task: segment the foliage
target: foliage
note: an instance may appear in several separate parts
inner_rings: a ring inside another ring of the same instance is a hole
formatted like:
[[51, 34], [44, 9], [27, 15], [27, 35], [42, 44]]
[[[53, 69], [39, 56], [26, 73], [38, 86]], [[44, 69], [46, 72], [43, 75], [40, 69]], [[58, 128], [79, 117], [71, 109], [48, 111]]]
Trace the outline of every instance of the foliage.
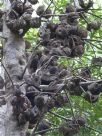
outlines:
[[[85, 50], [85, 52], [82, 57], [75, 58], [71, 58], [61, 57], [60, 58], [58, 62], [59, 63], [67, 67], [73, 68], [74, 69], [73, 72], [74, 75], [78, 75], [78, 70], [85, 67], [90, 67], [92, 74], [92, 78], [95, 79], [102, 79], [102, 65], [100, 66], [96, 66], [92, 65], [91, 61], [93, 57], [98, 57], [102, 55], [102, 40], [101, 42], [102, 36], [102, 28], [98, 30], [90, 32], [89, 36], [88, 34], [88, 39], [90, 39], [90, 41], [86, 41]], [[71, 101], [73, 109], [75, 115], [79, 116], [83, 116], [86, 118], [89, 128], [82, 129], [79, 135], [78, 133], [77, 136], [89, 136], [87, 135], [94, 136], [100, 136], [102, 135], [102, 98], [100, 97], [99, 101], [94, 104], [91, 104], [86, 101], [82, 98], [78, 96], [70, 96]], [[97, 10], [90, 10], [90, 13], [94, 15], [87, 14], [87, 21], [98, 20], [101, 22], [102, 22], [102, 8], [99, 4], [95, 2], [94, 8]], [[62, 116], [72, 117], [72, 114], [71, 109], [69, 104], [67, 104], [63, 107], [58, 109], [56, 108], [55, 107], [52, 111], [61, 115]], [[53, 9], [55, 8], [55, 10], [54, 10], [56, 14], [61, 13], [63, 13], [63, 9], [68, 1], [66, 0], [58, 0], [53, 2], [55, 2], [55, 5], [51, 5], [52, 10]], [[29, 40], [32, 44], [34, 46], [36, 42], [37, 31], [35, 30], [31, 30], [26, 34], [25, 38]], [[61, 121], [62, 120], [54, 115], [51, 115], [49, 112], [46, 116], [46, 119], [51, 121], [51, 122], [57, 126]], [[49, 132], [45, 135], [52, 136], [60, 136], [62, 135], [55, 131], [51, 131], [53, 132]], [[87, 27], [86, 26], [86, 21], [80, 19], [80, 25]], [[47, 4], [49, 4], [49, 2], [47, 1], [43, 1]], [[101, 134], [98, 133], [98, 131], [101, 132]], [[56, 19], [55, 20], [56, 22]]]

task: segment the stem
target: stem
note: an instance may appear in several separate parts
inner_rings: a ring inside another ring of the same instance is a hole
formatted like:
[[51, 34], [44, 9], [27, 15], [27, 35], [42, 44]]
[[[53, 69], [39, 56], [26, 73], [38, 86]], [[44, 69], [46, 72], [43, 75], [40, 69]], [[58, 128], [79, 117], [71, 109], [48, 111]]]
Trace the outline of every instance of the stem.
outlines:
[[49, 113], [55, 115], [55, 116], [65, 120], [67, 121], [69, 119], [58, 114], [51, 111], [49, 111]]
[[59, 127], [54, 127], [56, 128], [52, 128], [40, 131], [36, 132], [35, 135], [42, 133], [46, 133], [46, 132], [59, 129]]
[[100, 19], [102, 19], [101, 17], [89, 12], [85, 12], [96, 17]]
[[[27, 67], [28, 67], [33, 57], [36, 55], [35, 51], [40, 46], [40, 43], [34, 49], [28, 61], [28, 63], [26, 65], [20, 77], [20, 79], [23, 79], [23, 77], [26, 71]], [[34, 54], [35, 54], [35, 55]], [[33, 55], [34, 55], [34, 56]]]

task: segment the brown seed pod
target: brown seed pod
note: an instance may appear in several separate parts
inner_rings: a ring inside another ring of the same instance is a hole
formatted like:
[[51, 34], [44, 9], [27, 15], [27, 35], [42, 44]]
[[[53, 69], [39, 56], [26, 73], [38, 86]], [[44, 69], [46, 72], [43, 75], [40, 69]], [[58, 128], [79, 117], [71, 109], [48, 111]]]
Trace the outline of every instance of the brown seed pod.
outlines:
[[7, 27], [11, 30], [13, 30], [14, 26], [15, 23], [16, 25], [16, 20], [6, 20]]
[[23, 12], [23, 2], [20, 0], [15, 0], [17, 1], [13, 1], [11, 4], [11, 8], [17, 12], [17, 13], [22, 14]]
[[75, 117], [72, 121], [73, 123], [77, 125], [78, 123], [79, 126], [83, 126], [84, 127], [86, 123], [86, 120], [82, 117]]
[[44, 12], [45, 10], [45, 6], [42, 5], [38, 7], [36, 11], [37, 15], [41, 16]]
[[14, 88], [14, 95], [18, 97], [23, 94], [21, 91], [20, 86], [19, 85], [15, 85]]
[[44, 98], [44, 96], [36, 96], [34, 100], [35, 105], [41, 110], [45, 107], [46, 102]]
[[71, 121], [67, 121], [69, 122], [64, 123], [59, 127], [59, 131], [63, 133], [63, 136], [72, 136], [78, 133], [79, 129], [80, 128], [76, 125], [72, 123], [74, 122]]
[[18, 97], [14, 96], [11, 101], [11, 105], [13, 106], [16, 105], [17, 98]]
[[66, 9], [65, 13], [66, 11], [66, 13], [75, 12], [75, 7], [73, 5], [67, 4]]
[[17, 11], [11, 10], [8, 15], [9, 19], [13, 20], [18, 18], [19, 16], [20, 15], [16, 12]]
[[32, 5], [27, 3], [25, 3], [24, 6], [24, 12], [22, 13], [24, 13], [30, 10], [31, 9], [33, 9]]
[[32, 4], [37, 4], [38, 2], [38, 0], [27, 0]]
[[56, 37], [60, 38], [64, 38], [67, 37], [67, 32], [66, 28], [62, 26], [58, 26], [55, 32], [56, 33]]
[[54, 107], [61, 107], [66, 103], [68, 102], [66, 95], [61, 95], [63, 96], [60, 95], [58, 96], [56, 96], [55, 101]]
[[91, 0], [88, 1], [88, 3], [85, 3], [84, 0], [79, 0], [79, 4], [81, 7], [82, 8], [85, 10], [89, 10], [93, 5], [93, 1]]
[[37, 96], [40, 92], [36, 87], [32, 86], [29, 86], [29, 84], [26, 88], [26, 95], [27, 97], [30, 101], [32, 106], [36, 105], [34, 104], [34, 100], [35, 96]]
[[50, 66], [49, 69], [50, 74], [52, 75], [58, 73], [58, 67], [56, 66]]
[[32, 14], [34, 10], [32, 6], [31, 7], [26, 9], [24, 13], [27, 12], [27, 14], [33, 15]]
[[79, 75], [83, 77], [83, 78], [87, 79], [91, 78], [91, 71], [89, 67], [84, 67], [86, 68], [82, 68], [79, 74], [81, 74]]
[[102, 86], [97, 83], [91, 83], [93, 84], [88, 85], [88, 91], [92, 93], [91, 94], [95, 95], [99, 95], [101, 91], [101, 88]]
[[87, 29], [88, 31], [95, 30], [99, 30], [101, 26], [101, 23], [98, 21], [94, 21], [92, 22], [87, 25]]
[[20, 115], [18, 117], [18, 121], [19, 125], [24, 125], [27, 121], [24, 114], [20, 113]]
[[65, 16], [59, 16], [59, 20], [62, 22], [68, 23], [67, 20], [68, 18]]
[[76, 20], [80, 17], [79, 16], [78, 14], [74, 12], [75, 13], [71, 13], [67, 18], [67, 23], [74, 26], [78, 25], [78, 21]]
[[77, 46], [72, 50], [71, 57], [80, 56], [82, 56], [84, 52], [84, 49], [83, 45], [79, 45]]
[[58, 24], [57, 23], [49, 22], [47, 24], [47, 28], [51, 30], [51, 31], [55, 31], [58, 26]]
[[51, 32], [50, 29], [43, 29], [45, 30], [41, 30], [40, 29], [39, 34], [42, 39], [44, 44], [48, 43], [50, 39]]
[[[49, 129], [51, 125], [50, 124], [50, 123], [45, 120], [42, 120], [39, 124], [37, 129], [38, 133], [39, 132], [40, 135], [44, 135], [45, 134], [47, 129]], [[42, 131], [43, 132], [40, 132], [38, 131]]]
[[62, 46], [63, 46], [63, 41], [62, 40], [52, 39], [51, 39], [48, 44], [48, 47], [50, 48], [54, 47], [52, 48], [56, 47], [55, 48]]
[[41, 24], [41, 19], [37, 17], [33, 18], [30, 20], [30, 26], [33, 28], [39, 28]]
[[20, 30], [21, 29], [25, 28], [27, 24], [25, 20], [21, 17], [17, 20], [18, 22]]
[[30, 125], [31, 128], [33, 126], [34, 128], [33, 124], [36, 124], [40, 116], [40, 112], [36, 105], [32, 108], [31, 108], [27, 115], [28, 115], [28, 118]]
[[65, 56], [69, 57], [70, 56], [72, 52], [70, 48], [68, 47], [65, 47], [61, 48], [63, 52], [63, 57], [65, 53]]
[[77, 28], [78, 36], [80, 36], [82, 38], [87, 38], [88, 34], [87, 30], [81, 27], [79, 27]]
[[21, 17], [27, 22], [27, 24], [28, 26], [31, 19], [31, 14], [28, 14], [26, 11], [24, 14], [23, 13]]
[[99, 96], [98, 95], [94, 95], [87, 93], [86, 94], [84, 97], [85, 100], [91, 103], [94, 103], [98, 101]]

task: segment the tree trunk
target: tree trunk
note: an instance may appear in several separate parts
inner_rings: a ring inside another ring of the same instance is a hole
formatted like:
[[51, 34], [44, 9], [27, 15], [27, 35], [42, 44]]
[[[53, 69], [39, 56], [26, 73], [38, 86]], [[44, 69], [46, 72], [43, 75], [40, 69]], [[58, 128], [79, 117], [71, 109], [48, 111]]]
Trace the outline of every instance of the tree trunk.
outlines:
[[[3, 61], [4, 65], [12, 80], [14, 84], [21, 84], [22, 82], [23, 81], [18, 78], [20, 77], [22, 72], [23, 72], [24, 68], [26, 65], [25, 47], [25, 43], [23, 39], [23, 38], [17, 36], [13, 33], [9, 32], [8, 35], [8, 37], [3, 48], [4, 53], [4, 57]], [[5, 94], [7, 99], [7, 104], [1, 107], [0, 108], [0, 136], [24, 136], [26, 135], [26, 131], [28, 127], [28, 123], [27, 123], [23, 126], [18, 126], [16, 119], [15, 120], [12, 114], [12, 107], [10, 103], [13, 94], [13, 90], [14, 91], [12, 86], [11, 81], [8, 76], [6, 72], [5, 74], [5, 81], [6, 85], [5, 90], [6, 90]], [[26, 93], [25, 92], [24, 86], [22, 86], [22, 92]], [[7, 97], [8, 95], [8, 99]], [[27, 72], [26, 73], [27, 75]]]

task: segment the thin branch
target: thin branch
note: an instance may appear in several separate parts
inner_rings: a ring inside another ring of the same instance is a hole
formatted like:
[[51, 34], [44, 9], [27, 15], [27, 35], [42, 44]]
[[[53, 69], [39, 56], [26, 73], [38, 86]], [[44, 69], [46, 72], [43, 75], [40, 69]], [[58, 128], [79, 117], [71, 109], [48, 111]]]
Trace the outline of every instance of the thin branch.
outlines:
[[102, 50], [102, 48], [101, 48], [97, 46], [91, 42], [89, 41], [85, 41], [88, 43], [92, 45], [97, 48], [97, 49]]
[[55, 127], [53, 128], [52, 128], [40, 131], [36, 132], [35, 131], [35, 135], [42, 133], [46, 133], [46, 132], [54, 130], [58, 130], [59, 128], [60, 127]]
[[102, 19], [100, 16], [98, 16], [95, 14], [89, 12], [85, 12], [96, 17], [100, 19]]
[[94, 45], [90, 42], [88, 41], [84, 41], [89, 44], [90, 44], [95, 56], [96, 58], [96, 53], [93, 46], [91, 45]]
[[80, 13], [82, 17], [87, 24], [89, 24], [88, 20], [86, 19], [83, 13]]
[[20, 77], [20, 79], [22, 79], [26, 71], [26, 70], [28, 67], [31, 61], [34, 56], [33, 57], [34, 53], [36, 56], [35, 51], [40, 45], [40, 42], [34, 49], [26, 65], [23, 72], [22, 73]]
[[40, 18], [43, 17], [46, 12], [49, 8], [53, 2], [53, 0], [51, 0], [48, 6], [45, 11], [44, 11], [40, 17]]
[[[102, 83], [102, 80], [92, 80], [94, 81], [81, 82], [78, 84], [82, 86], [83, 85], [88, 85], [92, 83]], [[39, 87], [41, 88], [39, 89], [48, 90], [49, 85], [40, 85]], [[65, 83], [60, 83], [62, 84], [57, 84], [56, 87], [60, 87], [60, 88], [65, 86]], [[56, 94], [58, 93], [57, 91]]]
[[[65, 13], [61, 14], [47, 14], [42, 16], [42, 17], [53, 16], [60, 16], [58, 17], [62, 16], [60, 17], [65, 16], [67, 16], [68, 17], [76, 13], [74, 12], [70, 12], [72, 13], [69, 13], [65, 14], [67, 13], [63, 14]], [[79, 11], [81, 12], [76, 12], [79, 13], [83, 13], [83, 11]]]
[[102, 10], [102, 9], [88, 9], [91, 10]]
[[83, 38], [83, 40], [90, 41], [101, 42], [102, 42], [102, 40], [91, 39]]
[[63, 119], [67, 121], [69, 119], [65, 117], [58, 114], [51, 111], [48, 112], [51, 114], [52, 114], [57, 117]]
[[99, 131], [94, 128], [93, 128], [89, 126], [85, 125], [85, 127], [94, 131], [100, 134], [102, 134], [102, 132]]
[[71, 110], [73, 118], [75, 119], [75, 117], [73, 107], [71, 101], [69, 97], [69, 95], [66, 90], [64, 90], [66, 94], [68, 101], [70, 105]]

